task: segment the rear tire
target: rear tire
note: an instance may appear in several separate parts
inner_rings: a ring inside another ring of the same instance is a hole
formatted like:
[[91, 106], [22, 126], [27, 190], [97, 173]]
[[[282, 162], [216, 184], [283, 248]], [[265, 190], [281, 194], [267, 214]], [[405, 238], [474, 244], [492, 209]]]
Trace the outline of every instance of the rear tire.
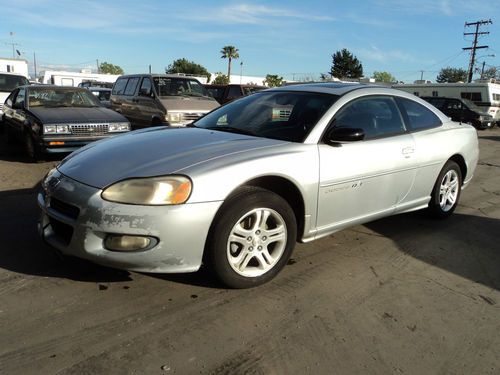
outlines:
[[458, 204], [461, 192], [462, 180], [462, 175], [461, 170], [458, 164], [452, 160], [448, 160], [445, 164], [438, 177], [434, 186], [428, 208], [430, 215], [436, 218], [441, 219], [449, 217], [454, 211]]
[[277, 194], [264, 189], [253, 187], [246, 187], [231, 196], [222, 206], [213, 223], [207, 243], [206, 253], [209, 266], [221, 282], [232, 288], [250, 288], [264, 283], [275, 277], [288, 261], [295, 245], [297, 232], [296, 218], [293, 211], [287, 202]]

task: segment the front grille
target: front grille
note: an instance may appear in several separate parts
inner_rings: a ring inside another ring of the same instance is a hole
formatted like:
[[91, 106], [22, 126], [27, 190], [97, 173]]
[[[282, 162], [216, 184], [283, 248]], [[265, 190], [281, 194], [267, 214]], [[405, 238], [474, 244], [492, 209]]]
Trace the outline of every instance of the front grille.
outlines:
[[196, 120], [202, 116], [206, 114], [204, 113], [183, 113], [183, 119], [188, 121], [192, 121]]
[[60, 213], [73, 219], [77, 219], [79, 212], [80, 211], [78, 207], [68, 204], [59, 200], [55, 198], [51, 198], [50, 201], [50, 207], [54, 210]]
[[79, 136], [98, 136], [107, 135], [108, 133], [109, 124], [70, 124], [71, 134]]
[[67, 246], [71, 241], [71, 240], [73, 233], [73, 228], [69, 225], [59, 221], [51, 217], [49, 217], [49, 222], [56, 237], [60, 240]]

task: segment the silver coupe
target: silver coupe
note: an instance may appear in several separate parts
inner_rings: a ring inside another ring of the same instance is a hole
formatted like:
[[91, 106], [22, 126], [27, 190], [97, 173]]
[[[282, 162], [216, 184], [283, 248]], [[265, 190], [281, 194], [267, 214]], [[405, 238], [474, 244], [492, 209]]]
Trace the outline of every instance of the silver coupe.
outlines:
[[341, 229], [390, 215], [422, 209], [439, 218], [447, 218], [456, 208], [462, 190], [471, 181], [478, 159], [477, 131], [469, 125], [453, 122], [430, 104], [410, 94], [389, 88], [351, 83], [318, 83], [287, 86], [259, 92], [219, 108], [185, 128], [156, 127], [130, 133], [88, 145], [68, 156], [44, 178], [38, 200], [42, 213], [38, 231], [44, 240], [62, 253], [123, 269], [156, 273], [196, 272], [202, 264], [210, 267], [221, 281], [229, 287], [240, 288], [255, 286], [272, 279], [286, 264], [297, 241], [308, 242], [328, 235]]

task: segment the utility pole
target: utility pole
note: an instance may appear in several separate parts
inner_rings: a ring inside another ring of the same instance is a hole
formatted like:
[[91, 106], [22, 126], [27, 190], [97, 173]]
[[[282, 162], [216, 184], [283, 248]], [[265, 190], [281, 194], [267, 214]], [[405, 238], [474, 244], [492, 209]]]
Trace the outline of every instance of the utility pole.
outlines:
[[96, 59], [97, 68], [97, 72], [99, 75], [100, 72], [99, 61], [100, 60]]
[[425, 71], [424, 70], [420, 70], [421, 74], [420, 80], [423, 81], [423, 75]]
[[474, 39], [471, 47], [466, 47], [462, 50], [470, 50], [471, 54], [468, 71], [467, 77], [467, 81], [469, 84], [472, 80], [473, 72], [475, 63], [476, 53], [476, 49], [482, 49], [490, 47], [488, 46], [478, 46], [477, 44], [478, 40], [478, 36], [483, 35], [489, 34], [489, 32], [479, 32], [480, 26], [485, 25], [492, 24], [491, 18], [490, 20], [483, 20], [475, 22], [465, 23], [465, 27], [475, 26], [475, 32], [469, 33], [464, 32], [463, 36], [474, 35]]
[[35, 52], [33, 52], [34, 62], [34, 71], [35, 81], [37, 78], [37, 69], [36, 60], [36, 56]]

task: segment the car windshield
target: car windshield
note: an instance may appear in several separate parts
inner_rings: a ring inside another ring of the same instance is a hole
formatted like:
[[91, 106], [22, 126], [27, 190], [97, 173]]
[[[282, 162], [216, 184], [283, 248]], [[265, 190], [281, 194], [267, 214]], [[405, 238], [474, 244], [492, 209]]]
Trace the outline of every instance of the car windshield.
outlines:
[[6, 92], [10, 92], [12, 91], [19, 86], [25, 85], [29, 84], [29, 81], [25, 78], [26, 77], [7, 74], [0, 74], [0, 91]]
[[190, 96], [197, 97], [208, 96], [206, 91], [202, 84], [198, 81], [194, 79], [181, 78], [171, 77], [153, 77], [154, 85], [157, 92], [160, 97], [171, 96]]
[[339, 97], [335, 95], [304, 92], [290, 92], [277, 91], [273, 92], [261, 92], [238, 100], [213, 111], [194, 123], [193, 125], [200, 128], [232, 132], [294, 142], [303, 142], [311, 130], [326, 111]]
[[93, 107], [100, 106], [98, 99], [91, 94], [87, 89], [73, 89], [75, 90], [64, 88], [42, 88], [44, 87], [35, 88], [31, 87], [29, 91], [28, 102], [29, 107], [48, 107], [52, 108], [57, 107]]
[[467, 99], [461, 99], [466, 106], [471, 110], [475, 111], [476, 112], [484, 112], [484, 110], [478, 107], [476, 104], [471, 101]]

